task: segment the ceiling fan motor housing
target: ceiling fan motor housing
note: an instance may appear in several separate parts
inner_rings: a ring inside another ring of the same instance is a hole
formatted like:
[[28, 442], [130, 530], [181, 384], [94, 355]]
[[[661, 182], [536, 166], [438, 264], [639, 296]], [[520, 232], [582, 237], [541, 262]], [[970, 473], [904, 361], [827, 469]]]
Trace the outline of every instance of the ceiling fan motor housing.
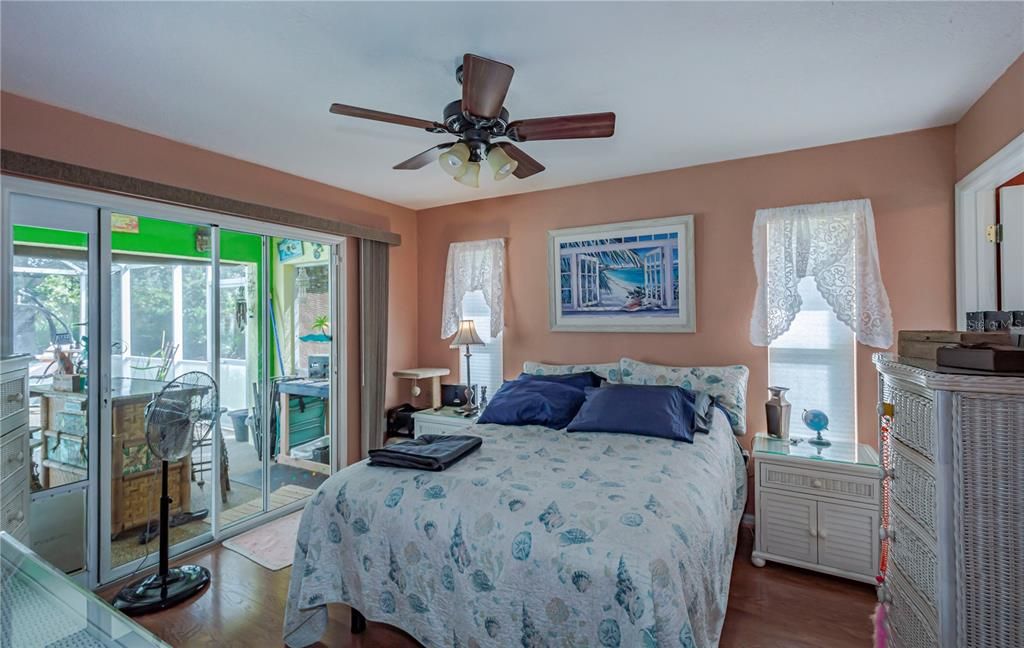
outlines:
[[450, 133], [460, 135], [471, 129], [486, 130], [490, 137], [499, 137], [505, 134], [509, 120], [509, 114], [507, 109], [503, 107], [498, 117], [491, 119], [479, 118], [463, 111], [461, 98], [448, 103], [444, 110], [443, 123]]

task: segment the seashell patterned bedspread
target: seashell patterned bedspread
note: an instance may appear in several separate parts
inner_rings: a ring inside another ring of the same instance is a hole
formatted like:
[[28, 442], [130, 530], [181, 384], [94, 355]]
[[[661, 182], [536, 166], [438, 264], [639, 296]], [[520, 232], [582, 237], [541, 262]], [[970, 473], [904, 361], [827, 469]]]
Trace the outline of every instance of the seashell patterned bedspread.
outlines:
[[466, 432], [484, 437], [481, 449], [446, 471], [436, 473], [368, 466], [364, 461], [344, 469], [323, 483], [304, 510], [299, 532], [284, 625], [284, 638], [290, 647], [306, 646], [319, 640], [326, 624], [326, 603], [350, 604], [368, 619], [400, 627], [426, 646], [587, 646], [592, 647], [645, 646], [717, 646], [725, 615], [738, 525], [745, 504], [746, 474], [738, 444], [723, 413], [716, 412], [711, 434], [697, 434], [693, 444], [630, 435], [569, 433], [531, 426], [476, 425]]

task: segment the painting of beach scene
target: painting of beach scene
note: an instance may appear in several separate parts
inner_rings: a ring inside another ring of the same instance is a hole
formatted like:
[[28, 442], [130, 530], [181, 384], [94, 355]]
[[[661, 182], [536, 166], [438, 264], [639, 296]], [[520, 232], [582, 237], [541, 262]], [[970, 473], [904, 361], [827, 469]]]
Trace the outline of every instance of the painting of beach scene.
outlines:
[[668, 218], [550, 231], [548, 235], [551, 314], [552, 330], [645, 332], [692, 332], [694, 328], [693, 216], [678, 216]]

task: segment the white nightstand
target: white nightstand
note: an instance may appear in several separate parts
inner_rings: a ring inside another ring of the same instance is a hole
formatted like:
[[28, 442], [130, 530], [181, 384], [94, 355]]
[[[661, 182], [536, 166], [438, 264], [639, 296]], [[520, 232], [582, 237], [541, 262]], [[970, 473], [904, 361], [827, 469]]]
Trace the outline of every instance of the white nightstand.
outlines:
[[444, 407], [438, 410], [427, 409], [412, 414], [415, 422], [414, 433], [417, 438], [422, 434], [432, 434], [443, 435], [456, 433], [475, 423], [479, 416], [473, 416], [468, 418], [457, 412], [455, 407]]
[[878, 569], [879, 549], [880, 471], [877, 452], [868, 445], [836, 441], [830, 447], [818, 448], [805, 440], [796, 445], [759, 433], [753, 443], [756, 520], [756, 540], [751, 562], [760, 568], [769, 560], [874, 584]]

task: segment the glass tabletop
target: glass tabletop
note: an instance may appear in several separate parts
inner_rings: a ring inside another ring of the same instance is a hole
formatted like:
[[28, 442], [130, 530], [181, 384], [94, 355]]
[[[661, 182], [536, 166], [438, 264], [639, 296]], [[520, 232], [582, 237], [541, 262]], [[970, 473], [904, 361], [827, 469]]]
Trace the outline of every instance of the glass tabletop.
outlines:
[[121, 648], [170, 647], [91, 592], [82, 588], [6, 533], [0, 533], [0, 579], [3, 595], [0, 599], [0, 646], [54, 646], [74, 648], [111, 647]]
[[814, 445], [809, 442], [812, 436], [801, 436], [791, 435], [788, 440], [777, 439], [763, 434], [757, 434], [754, 441], [753, 449], [755, 453], [806, 458], [819, 461], [861, 465], [875, 467], [879, 465], [877, 450], [864, 444], [835, 440], [831, 440], [831, 446], [823, 447]]

